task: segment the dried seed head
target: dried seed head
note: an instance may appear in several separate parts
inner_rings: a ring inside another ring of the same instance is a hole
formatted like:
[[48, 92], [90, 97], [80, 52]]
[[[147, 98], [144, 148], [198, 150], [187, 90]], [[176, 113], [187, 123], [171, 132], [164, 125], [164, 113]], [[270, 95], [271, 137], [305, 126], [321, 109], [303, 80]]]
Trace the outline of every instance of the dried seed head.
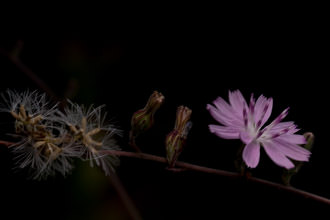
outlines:
[[104, 106], [100, 106], [96, 108], [92, 107], [92, 106], [87, 109], [77, 104], [67, 101], [71, 105], [65, 109], [64, 113], [59, 113], [58, 121], [59, 120], [69, 128], [71, 138], [75, 145], [79, 148], [82, 155], [81, 158], [85, 160], [90, 160], [91, 167], [95, 163], [103, 169], [106, 175], [110, 175], [110, 169], [114, 169], [112, 168], [119, 163], [118, 157], [108, 156], [102, 152], [106, 150], [110, 150], [119, 149], [115, 143], [114, 136], [120, 134], [119, 130], [114, 127], [113, 125], [105, 123], [106, 115], [103, 111]]
[[29, 116], [33, 118], [39, 115], [43, 117], [44, 119], [52, 116], [57, 110], [57, 104], [51, 105], [47, 100], [45, 94], [39, 93], [36, 91], [32, 92], [28, 90], [24, 92], [17, 92], [13, 90], [7, 90], [7, 92], [1, 95], [4, 101], [0, 106], [0, 112], [7, 112], [11, 113], [14, 117], [20, 115], [25, 118]]
[[5, 112], [9, 112], [11, 116], [15, 119], [15, 136], [20, 138], [21, 140], [10, 147], [15, 156], [15, 160], [17, 168], [30, 167], [31, 178], [36, 179], [42, 179], [59, 172], [65, 175], [72, 169], [71, 161], [73, 157], [77, 157], [79, 153], [70, 142], [63, 141], [67, 137], [67, 132], [64, 126], [54, 121], [54, 118], [57, 111], [57, 105], [50, 106], [46, 98], [45, 94], [40, 94], [36, 91], [32, 92], [28, 91], [20, 93], [14, 91], [8, 90], [6, 94], [1, 94], [5, 102], [1, 107], [0, 111]]
[[36, 179], [44, 179], [49, 176], [53, 176], [59, 172], [64, 176], [71, 172], [72, 168], [72, 158], [80, 156], [80, 153], [71, 142], [68, 142], [66, 138], [67, 132], [64, 127], [58, 125], [54, 126], [51, 121], [41, 125], [34, 132], [30, 133], [20, 134], [21, 141], [10, 147], [15, 155], [15, 157], [17, 168], [24, 168], [28, 167], [31, 168], [31, 178]]
[[79, 158], [85, 160], [90, 160], [92, 166], [95, 163], [103, 168], [106, 174], [109, 174], [114, 165], [118, 165], [118, 158], [105, 155], [103, 150], [111, 150], [118, 149], [113, 136], [120, 133], [113, 125], [105, 123], [106, 114], [102, 112], [103, 108], [102, 106], [95, 108], [91, 107], [87, 109], [69, 101], [69, 105], [63, 113], [57, 109], [57, 105], [50, 106], [48, 103], [44, 94], [40, 94], [35, 91], [19, 93], [8, 90], [6, 94], [1, 94], [5, 102], [0, 108], [0, 112], [9, 112], [15, 121], [15, 137], [19, 137], [20, 141], [9, 147], [15, 155], [16, 164], [18, 168], [30, 168], [32, 178], [37, 179], [42, 179], [59, 172], [64, 176], [70, 172], [73, 167], [72, 162], [73, 158]]

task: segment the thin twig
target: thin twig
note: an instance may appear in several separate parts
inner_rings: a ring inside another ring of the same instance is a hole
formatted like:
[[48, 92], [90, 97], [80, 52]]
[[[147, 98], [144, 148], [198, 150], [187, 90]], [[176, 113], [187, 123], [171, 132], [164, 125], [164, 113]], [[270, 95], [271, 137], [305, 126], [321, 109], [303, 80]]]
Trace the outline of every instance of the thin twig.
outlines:
[[276, 188], [278, 189], [292, 193], [303, 196], [303, 197], [311, 199], [325, 204], [330, 205], [330, 199], [324, 197], [308, 192], [304, 191], [300, 189], [295, 188], [291, 186], [288, 186], [262, 179], [253, 177], [248, 177], [248, 180], [252, 182], [261, 184]]
[[[201, 166], [184, 162], [176, 161], [176, 166], [187, 170], [191, 170], [200, 172], [213, 174], [227, 177], [235, 179], [243, 178], [247, 181], [268, 186], [271, 187], [298, 195], [329, 205], [330, 205], [330, 199], [308, 192], [292, 187], [262, 179], [254, 177], [248, 176], [242, 176], [241, 174], [233, 172]], [[167, 163], [166, 158], [154, 155], [143, 153], [129, 152], [125, 151], [113, 150], [102, 151], [110, 155], [127, 157], [148, 160], [163, 163]], [[0, 141], [0, 145], [3, 145], [7, 146], [15, 143], [13, 143], [4, 141]]]
[[[231, 177], [232, 178], [237, 178], [241, 176], [237, 173], [221, 170], [205, 167], [179, 161], [177, 161], [176, 164], [177, 167], [185, 168], [185, 169], [198, 171], [201, 172], [215, 174], [223, 176]], [[167, 162], [166, 158], [149, 154], [143, 153], [139, 153], [123, 151], [113, 150], [110, 150], [106, 151], [102, 151], [110, 155], [122, 156], [136, 158], [154, 161], [162, 163], [167, 163]]]
[[[138, 210], [132, 200], [123, 186], [117, 174], [110, 169], [110, 176], [109, 180], [117, 192], [119, 197], [122, 201], [128, 212], [128, 213], [133, 220], [142, 220], [142, 218]], [[11, 147], [9, 146], [16, 144], [13, 142], [11, 142], [0, 140], [0, 145], [3, 145], [7, 147]]]
[[[28, 77], [41, 89], [45, 92], [56, 101], [60, 101], [61, 107], [63, 107], [67, 104], [65, 99], [60, 99], [52, 89], [40, 78], [29, 68], [23, 63], [19, 60], [19, 54], [22, 50], [23, 42], [18, 40], [16, 47], [14, 50], [15, 53], [10, 53], [1, 48], [0, 49], [0, 53], [6, 57], [22, 72]], [[110, 180], [112, 184], [116, 190], [119, 196], [127, 209], [128, 212], [132, 219], [137, 220], [142, 219], [138, 211], [133, 202], [126, 191], [117, 175], [113, 171]], [[9, 147], [15, 143], [0, 140], [0, 144]]]
[[[323, 203], [330, 205], [330, 199], [308, 192], [292, 187], [262, 179], [249, 176], [242, 176], [241, 174], [233, 172], [210, 168], [202, 166], [192, 164], [184, 162], [177, 161], [175, 166], [179, 167], [200, 172], [213, 174], [228, 177], [237, 179], [238, 178], [243, 178], [250, 182], [261, 184], [271, 187], [279, 189], [285, 191], [298, 195]], [[148, 154], [142, 153], [129, 152], [121, 151], [112, 150], [106, 151], [109, 155], [113, 155], [120, 156], [136, 158], [154, 161], [162, 163], [167, 163], [166, 158]]]
[[0, 145], [4, 145], [4, 146], [8, 147], [16, 143], [5, 141], [0, 140]]
[[[56, 101], [61, 101], [62, 106], [66, 105], [65, 100], [60, 99], [50, 87], [29, 68], [23, 63], [21, 61], [18, 56], [19, 54], [15, 53], [9, 53], [1, 48], [0, 49], [0, 54], [1, 54], [8, 58], [8, 60], [12, 62], [16, 67], [36, 84], [39, 88], [45, 92]], [[128, 211], [128, 212], [132, 219], [137, 220], [138, 220], [142, 219], [139, 213], [134, 204], [127, 193], [125, 189], [122, 185], [118, 177], [115, 173], [112, 173], [110, 180], [112, 184], [116, 190], [118, 194]], [[8, 147], [14, 143], [9, 142], [0, 140], [0, 145], [3, 145]], [[19, 53], [22, 48], [22, 42], [18, 40], [19, 52], [17, 53]]]
[[142, 152], [140, 148], [136, 145], [136, 141], [134, 136], [132, 130], [129, 132], [129, 143], [128, 143], [135, 151], [140, 153]]
[[[0, 53], [8, 58], [16, 67], [33, 81], [39, 88], [43, 90], [49, 95], [55, 99], [60, 100], [52, 89], [48, 87], [46, 83], [42, 80], [29, 68], [25, 64], [20, 61], [18, 57], [11, 54], [0, 48]], [[253, 177], [245, 177], [248, 181], [265, 185], [293, 193], [299, 195], [330, 205], [330, 200], [324, 197], [320, 196], [289, 186], [287, 186], [262, 179]], [[138, 212], [118, 178], [114, 173], [112, 176], [113, 178], [112, 183], [116, 189], [119, 195], [123, 201], [133, 219], [141, 219], [141, 218]], [[239, 178], [243, 176], [237, 173], [216, 169], [200, 166], [183, 162], [177, 161], [175, 166], [191, 170], [219, 175], [234, 178]], [[113, 151], [106, 151], [108, 154], [113, 155], [121, 156], [130, 157], [154, 161], [163, 163], [167, 163], [166, 158], [148, 154], [137, 152], [139, 153], [111, 150]], [[15, 143], [0, 140], [0, 144], [8, 147]]]
[[9, 59], [16, 67], [36, 84], [39, 88], [45, 92], [56, 101], [62, 101], [50, 87], [39, 77], [29, 68], [23, 63], [21, 61], [18, 56], [16, 56], [13, 54], [8, 52], [1, 48], [0, 49], [0, 54], [1, 54]]

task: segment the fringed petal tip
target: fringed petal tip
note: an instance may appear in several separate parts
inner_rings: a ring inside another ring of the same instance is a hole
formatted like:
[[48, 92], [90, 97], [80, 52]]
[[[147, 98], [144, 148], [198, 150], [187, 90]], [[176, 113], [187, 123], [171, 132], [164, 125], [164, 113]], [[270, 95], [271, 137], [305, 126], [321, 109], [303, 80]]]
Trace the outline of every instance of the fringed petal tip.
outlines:
[[272, 143], [269, 143], [265, 144], [264, 142], [263, 146], [267, 154], [274, 163], [281, 167], [283, 167], [287, 169], [291, 169], [294, 168], [294, 165], [292, 161], [288, 159], [286, 155], [282, 152]]
[[215, 134], [219, 137], [225, 139], [238, 139], [239, 137], [239, 132], [236, 130], [230, 127], [215, 125], [208, 125], [210, 132]]

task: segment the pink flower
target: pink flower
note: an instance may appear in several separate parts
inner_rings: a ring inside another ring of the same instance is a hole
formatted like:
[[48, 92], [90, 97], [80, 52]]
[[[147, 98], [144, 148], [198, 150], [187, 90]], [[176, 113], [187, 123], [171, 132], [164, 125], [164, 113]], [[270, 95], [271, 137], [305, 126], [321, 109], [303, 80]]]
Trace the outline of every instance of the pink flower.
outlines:
[[210, 131], [220, 137], [226, 139], [240, 139], [245, 145], [243, 152], [243, 159], [248, 167], [254, 168], [258, 165], [260, 156], [260, 146], [262, 146], [269, 157], [279, 166], [289, 169], [295, 167], [290, 159], [298, 161], [308, 161], [311, 152], [297, 145], [304, 144], [307, 142], [303, 135], [295, 134], [298, 130], [293, 122], [280, 122], [285, 118], [288, 113], [288, 107], [276, 118], [269, 125], [265, 126], [264, 125], [271, 115], [273, 103], [272, 98], [267, 98], [262, 95], [255, 101], [252, 93], [249, 105], [246, 102], [240, 91], [237, 90], [233, 92], [229, 91], [229, 104], [220, 97], [213, 102], [214, 106], [208, 103], [207, 108], [214, 119], [223, 125], [209, 125]]

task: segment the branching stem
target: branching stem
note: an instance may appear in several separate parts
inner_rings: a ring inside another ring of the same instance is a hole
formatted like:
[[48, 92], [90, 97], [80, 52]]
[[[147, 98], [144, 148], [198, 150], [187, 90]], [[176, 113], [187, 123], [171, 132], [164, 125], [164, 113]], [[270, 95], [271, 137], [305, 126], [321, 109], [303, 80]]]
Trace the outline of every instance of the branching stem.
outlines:
[[[234, 179], [244, 179], [247, 181], [259, 184], [261, 184], [298, 195], [303, 196], [303, 197], [329, 205], [330, 205], [330, 199], [302, 190], [295, 188], [291, 186], [285, 186], [285, 185], [258, 178], [247, 175], [242, 175], [238, 173], [223, 170], [206, 167], [184, 162], [178, 161], [176, 163], [176, 167], [181, 168], [180, 171], [191, 170], [206, 173], [218, 175]], [[167, 163], [166, 158], [150, 154], [143, 153], [137, 152], [132, 152], [116, 150], [110, 150], [106, 151], [103, 151], [103, 153], [107, 153], [109, 155], [127, 157], [140, 159], [153, 161], [161, 163]], [[14, 144], [13, 142], [9, 142], [0, 140], [0, 145], [9, 146]], [[167, 169], [170, 170], [172, 169]]]
[[[189, 163], [178, 161], [175, 163], [177, 167], [183, 168], [183, 170], [191, 170], [200, 172], [213, 174], [227, 177], [237, 179], [241, 178], [254, 183], [261, 184], [298, 195], [329, 205], [330, 205], [330, 199], [308, 192], [295, 188], [291, 186], [286, 186], [282, 184], [277, 183], [247, 175], [243, 176], [241, 174], [233, 172], [217, 169], [210, 168]], [[149, 154], [143, 153], [130, 152], [124, 151], [111, 150], [106, 152], [107, 154], [112, 155], [127, 157], [135, 158], [153, 161], [163, 163], [167, 163], [166, 158]]]

